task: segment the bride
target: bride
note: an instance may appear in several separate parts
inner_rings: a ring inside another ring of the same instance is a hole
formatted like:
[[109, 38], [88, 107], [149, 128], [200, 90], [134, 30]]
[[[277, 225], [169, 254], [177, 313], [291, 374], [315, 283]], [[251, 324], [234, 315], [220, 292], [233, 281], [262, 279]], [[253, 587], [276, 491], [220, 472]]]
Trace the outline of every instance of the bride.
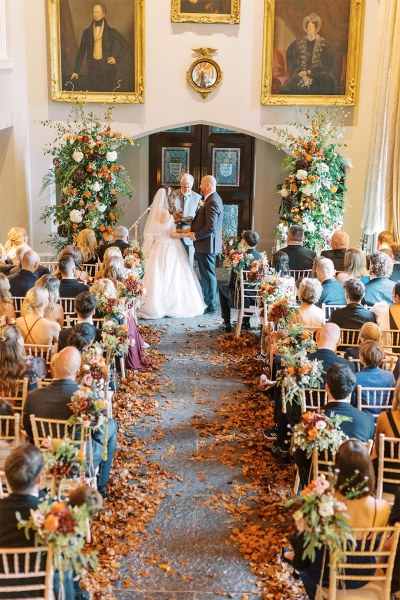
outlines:
[[146, 292], [137, 316], [144, 319], [156, 319], [164, 317], [193, 317], [203, 314], [205, 307], [196, 275], [189, 263], [188, 256], [180, 240], [186, 234], [177, 232], [172, 215], [167, 210], [167, 197], [164, 189], [159, 189], [155, 196], [145, 225], [143, 250], [146, 260], [143, 282]]

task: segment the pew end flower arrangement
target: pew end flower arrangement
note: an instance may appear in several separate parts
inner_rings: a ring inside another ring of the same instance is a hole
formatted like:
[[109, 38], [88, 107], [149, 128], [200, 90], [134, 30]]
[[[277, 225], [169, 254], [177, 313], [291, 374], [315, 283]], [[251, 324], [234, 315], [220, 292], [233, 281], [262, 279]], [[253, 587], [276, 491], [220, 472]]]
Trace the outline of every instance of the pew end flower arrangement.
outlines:
[[122, 197], [130, 198], [132, 194], [130, 180], [124, 167], [118, 164], [119, 153], [126, 147], [134, 145], [132, 138], [111, 129], [113, 106], [108, 107], [103, 117], [97, 116], [92, 112], [85, 112], [84, 104], [77, 102], [73, 107], [65, 123], [47, 120], [39, 122], [44, 126], [55, 130], [55, 139], [45, 147], [45, 153], [53, 157], [53, 165], [43, 179], [42, 190], [55, 186], [59, 193], [59, 200], [56, 204], [43, 206], [41, 218], [45, 223], [49, 220], [57, 226], [57, 234], [50, 234], [47, 241], [58, 251], [68, 244], [73, 244], [82, 228], [90, 228], [94, 230], [99, 242], [111, 240], [113, 227], [123, 212], [119, 206]]
[[269, 264], [266, 252], [262, 252], [260, 259], [254, 260], [251, 263], [249, 271], [247, 275], [247, 280], [253, 283], [263, 283], [266, 279], [272, 273]]
[[139, 278], [143, 278], [144, 274], [145, 266], [145, 258], [141, 249], [139, 242], [135, 240], [130, 242], [130, 246], [124, 252], [124, 265], [126, 269], [130, 272], [137, 274]]
[[286, 411], [286, 402], [301, 404], [303, 390], [307, 388], [318, 388], [322, 382], [323, 366], [322, 361], [314, 360], [309, 360], [304, 353], [299, 353], [292, 356], [288, 355], [282, 357], [282, 367], [278, 373], [277, 380], [280, 384], [284, 393], [283, 411]]
[[78, 383], [86, 387], [93, 388], [102, 393], [107, 387], [109, 372], [109, 367], [106, 363], [104, 356], [103, 357], [104, 351], [100, 343], [93, 343], [82, 355], [81, 366], [76, 378]]
[[41, 446], [45, 449], [43, 453], [44, 462], [44, 466], [46, 473], [57, 480], [66, 479], [76, 479], [83, 475], [86, 462], [86, 458], [85, 454], [78, 446], [76, 442], [68, 438], [60, 439], [48, 437], [47, 440], [43, 440]]
[[305, 451], [309, 459], [315, 450], [318, 452], [322, 452], [326, 450], [334, 454], [338, 449], [342, 443], [348, 439], [344, 433], [340, 428], [340, 424], [345, 421], [353, 421], [350, 417], [334, 414], [327, 416], [323, 410], [319, 409], [315, 411], [307, 411], [302, 414], [300, 422], [296, 424], [293, 428], [292, 444], [294, 449], [299, 449]]
[[300, 324], [293, 324], [288, 327], [286, 331], [286, 336], [282, 337], [276, 341], [277, 352], [283, 356], [291, 356], [300, 352], [307, 354], [317, 350], [317, 345], [313, 338], [313, 332], [306, 328]]
[[[341, 122], [344, 116], [340, 109], [328, 113], [317, 109], [313, 111], [299, 111], [299, 118], [285, 129], [274, 127], [269, 128], [276, 136], [278, 141], [277, 146], [289, 153], [282, 163], [282, 170], [285, 175], [283, 182], [277, 186], [280, 199], [280, 222], [277, 228], [277, 237], [278, 247], [285, 246], [288, 229], [293, 225], [302, 225], [305, 231], [305, 245], [314, 250], [321, 250], [328, 247], [333, 231], [341, 228], [343, 221], [345, 183], [345, 169], [352, 166], [350, 160], [339, 153], [338, 148], [345, 145], [341, 141], [344, 127]], [[297, 135], [293, 135], [291, 131], [298, 131]]]

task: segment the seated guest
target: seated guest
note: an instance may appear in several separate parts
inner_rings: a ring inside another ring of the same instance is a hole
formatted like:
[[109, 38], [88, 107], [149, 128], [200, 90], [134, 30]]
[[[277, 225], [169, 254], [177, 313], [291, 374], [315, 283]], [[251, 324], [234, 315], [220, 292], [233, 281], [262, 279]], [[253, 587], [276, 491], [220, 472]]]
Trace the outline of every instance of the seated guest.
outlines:
[[[387, 437], [400, 438], [400, 381], [398, 381], [395, 388], [392, 406], [391, 409], [382, 411], [379, 415], [377, 421], [376, 426], [375, 443], [372, 458], [376, 460], [379, 456], [379, 435], [383, 434]], [[395, 487], [400, 488], [400, 480], [398, 485], [392, 484], [385, 484], [384, 492], [389, 493], [395, 493]], [[395, 478], [394, 472], [391, 478]]]
[[[32, 440], [32, 430], [29, 416], [33, 414], [37, 417], [64, 420], [68, 420], [72, 413], [69, 405], [72, 395], [78, 388], [75, 378], [80, 368], [81, 358], [79, 351], [75, 348], [67, 347], [52, 358], [53, 381], [48, 385], [40, 389], [28, 393], [23, 415], [23, 425], [28, 437]], [[117, 433], [117, 427], [114, 419], [108, 419], [108, 439], [104, 440], [104, 428], [92, 433], [92, 441], [94, 456], [94, 467], [99, 466], [97, 486], [100, 493], [105, 497], [106, 491], [106, 485], [109, 480], [113, 457], [115, 452]], [[102, 460], [104, 442], [107, 443], [108, 455], [106, 462]]]
[[[28, 520], [30, 516], [30, 511], [37, 509], [39, 502], [39, 490], [43, 468], [43, 455], [35, 446], [22, 444], [13, 450], [6, 459], [5, 468], [5, 473], [11, 492], [8, 496], [0, 500], [0, 510], [1, 514], [0, 525], [0, 548], [29, 548], [35, 546], [35, 539], [32, 534], [28, 539], [23, 528], [18, 528], [17, 512], [23, 520]], [[62, 597], [66, 600], [74, 600], [75, 596], [72, 578], [69, 572], [65, 572], [63, 579], [63, 592]], [[54, 581], [54, 590], [55, 598], [59, 597], [60, 578], [57, 572]], [[16, 585], [17, 581], [11, 579], [7, 580], [9, 585]], [[35, 594], [30, 592], [29, 598], [34, 598]], [[19, 598], [28, 596], [18, 594]], [[18, 596], [10, 595], [11, 599]]]
[[393, 305], [390, 307], [386, 301], [382, 301], [378, 302], [372, 306], [371, 310], [376, 316], [376, 320], [382, 331], [395, 330], [400, 330], [400, 281], [394, 284], [392, 292], [392, 297]]
[[315, 252], [303, 246], [304, 238], [304, 228], [299, 225], [294, 225], [289, 228], [287, 238], [287, 246], [280, 249], [288, 255], [289, 259], [290, 270], [311, 270], [313, 265], [313, 261], [316, 254]]
[[306, 327], [317, 328], [322, 327], [325, 322], [325, 315], [322, 309], [315, 305], [318, 301], [322, 292], [322, 288], [321, 284], [317, 279], [303, 278], [299, 284], [298, 295], [301, 304], [296, 309], [292, 316], [291, 321], [294, 323], [299, 323]]
[[281, 250], [273, 253], [272, 258], [271, 266], [279, 277], [281, 278], [282, 283], [284, 283], [285, 287], [291, 288], [293, 291], [295, 288], [295, 282], [294, 278], [290, 275], [289, 258], [287, 254]]
[[119, 256], [114, 255], [110, 257], [104, 258], [103, 267], [103, 277], [112, 281], [117, 289], [119, 286], [119, 284], [123, 283], [123, 278], [125, 271], [125, 267], [123, 258]]
[[391, 305], [392, 303], [392, 293], [395, 283], [389, 279], [393, 270], [393, 261], [388, 255], [382, 252], [376, 252], [370, 255], [370, 280], [365, 286], [365, 302], [368, 306], [372, 306], [378, 302], [384, 301]]
[[98, 251], [98, 246], [95, 234], [93, 230], [89, 228], [85, 228], [80, 231], [77, 237], [76, 244], [77, 248], [81, 249], [83, 260], [83, 264], [95, 265], [99, 262]]
[[93, 338], [97, 341], [101, 341], [101, 331], [94, 326], [93, 321], [93, 317], [96, 311], [96, 300], [94, 296], [91, 292], [82, 292], [75, 297], [75, 310], [77, 314], [77, 321], [74, 327], [62, 329], [59, 336], [58, 345], [58, 349], [59, 351], [69, 345], [68, 340], [70, 334], [75, 332], [78, 325], [85, 324], [91, 325]]
[[[58, 278], [50, 274], [45, 274], [37, 280], [34, 287], [45, 289], [49, 292], [49, 302], [44, 314], [47, 319], [57, 322], [62, 328], [64, 321], [64, 311], [62, 306], [59, 302], [60, 297], [59, 296], [60, 282]], [[26, 298], [21, 305], [21, 316], [26, 316], [29, 312]]]
[[25, 229], [21, 227], [14, 227], [9, 230], [7, 236], [7, 240], [5, 244], [4, 249], [8, 258], [14, 262], [18, 262], [16, 259], [16, 253], [17, 249], [21, 246], [27, 246], [28, 239], [29, 239]]
[[349, 237], [347, 233], [343, 231], [335, 231], [332, 236], [331, 241], [331, 250], [324, 250], [321, 252], [321, 256], [331, 259], [333, 261], [335, 270], [338, 271], [345, 271], [344, 261], [345, 255], [349, 245]]
[[67, 345], [78, 349], [82, 353], [86, 351], [89, 347], [95, 340], [96, 336], [96, 328], [89, 323], [80, 323], [75, 325], [73, 329], [68, 336], [67, 341]]
[[342, 329], [350, 329], [359, 330], [365, 322], [375, 322], [375, 314], [369, 310], [364, 308], [361, 303], [365, 294], [365, 288], [362, 282], [356, 279], [349, 279], [343, 283], [347, 305], [346, 307], [333, 310], [330, 321], [337, 324]]
[[343, 286], [343, 284], [334, 278], [335, 271], [333, 261], [327, 258], [322, 258], [317, 262], [316, 269], [316, 274], [318, 279], [322, 285], [322, 293], [318, 302], [317, 301], [317, 306], [322, 307], [322, 304], [333, 305], [345, 305], [346, 301]]
[[61, 276], [60, 289], [60, 298], [75, 298], [79, 293], [88, 291], [88, 287], [85, 285], [77, 281], [75, 277], [76, 269], [74, 258], [69, 255], [65, 255], [59, 260], [58, 269]]
[[[395, 387], [395, 380], [392, 372], [379, 368], [385, 357], [384, 349], [370, 339], [361, 343], [359, 349], [360, 355], [360, 359], [363, 369], [356, 373], [356, 384], [365, 387], [380, 388]], [[372, 409], [363, 408], [363, 410], [376, 414], [380, 413], [382, 409]], [[362, 395], [363, 405], [366, 400], [366, 394], [363, 390]], [[352, 404], [356, 405], [356, 394], [354, 391]]]
[[383, 231], [378, 234], [377, 243], [377, 251], [384, 252], [391, 256], [391, 246], [394, 242], [392, 233], [390, 231], [384, 230], [386, 231]]
[[366, 262], [366, 258], [365, 254], [361, 249], [351, 248], [346, 251], [344, 259], [344, 271], [337, 273], [336, 278], [339, 281], [343, 282], [349, 279], [359, 279], [364, 284], [369, 281], [369, 276], [367, 275]]
[[123, 260], [123, 257], [120, 248], [116, 246], [109, 246], [105, 251], [103, 257], [103, 262], [101, 268], [96, 272], [95, 276], [95, 280], [104, 278], [105, 276], [104, 264], [113, 257], [117, 257], [121, 260]]
[[10, 288], [11, 295], [14, 297], [24, 297], [29, 290], [34, 287], [37, 280], [35, 273], [39, 265], [40, 259], [37, 253], [31, 250], [29, 250], [23, 254], [21, 263], [23, 268], [19, 272], [9, 276]]
[[[22, 258], [25, 252], [32, 250], [29, 245], [22, 245], [17, 248], [16, 253], [16, 257], [17, 263], [10, 271], [7, 275], [12, 275], [16, 274], [20, 272], [22, 268]], [[44, 275], [49, 273], [49, 269], [39, 264], [37, 269], [34, 273], [37, 279]]]
[[32, 344], [37, 346], [42, 345], [51, 345], [59, 340], [60, 326], [57, 322], [45, 318], [44, 315], [49, 302], [49, 294], [47, 289], [34, 287], [27, 292], [26, 299], [27, 315], [17, 319], [16, 323], [23, 336], [24, 344]]
[[46, 365], [44, 360], [40, 357], [34, 357], [26, 355], [22, 335], [17, 327], [7, 325], [1, 330], [0, 341], [0, 384], [1, 394], [7, 396], [13, 395], [17, 381], [27, 377], [28, 379], [28, 389], [33, 389], [37, 387], [37, 381], [43, 379], [46, 374]]
[[358, 340], [359, 345], [358, 346], [350, 347], [346, 349], [344, 357], [347, 359], [351, 358], [354, 359], [359, 359], [359, 346], [362, 342], [366, 340], [371, 340], [375, 342], [380, 346], [382, 342], [381, 333], [381, 329], [376, 323], [372, 322], [367, 322], [361, 327]]
[[8, 278], [3, 274], [5, 273], [0, 273], [0, 327], [6, 324], [10, 324], [11, 322], [15, 321], [16, 316], [10, 291], [10, 284]]
[[393, 256], [394, 261], [393, 266], [393, 271], [390, 277], [392, 281], [396, 282], [400, 281], [400, 243], [395, 243], [391, 244], [391, 248]]
[[76, 281], [86, 284], [89, 282], [89, 276], [87, 272], [83, 270], [82, 266], [83, 260], [83, 254], [80, 248], [72, 245], [67, 245], [61, 253], [60, 258], [66, 256], [70, 256], [74, 259], [75, 265], [75, 277]]
[[[231, 269], [229, 283], [224, 283], [219, 286], [219, 294], [221, 309], [221, 315], [224, 321], [222, 328], [223, 332], [230, 333], [232, 330], [230, 321], [231, 315], [231, 308], [234, 306], [235, 294], [238, 282], [237, 279], [237, 273]], [[244, 269], [249, 270], [251, 266], [251, 261], [260, 259], [260, 253], [256, 250], [256, 246], [259, 240], [259, 235], [254, 231], [248, 230], [243, 232], [242, 237], [242, 245], [243, 249], [249, 256], [249, 260]], [[242, 323], [242, 329], [250, 329], [250, 317], [244, 316]], [[245, 308], [250, 306], [251, 298], [245, 298]], [[105, 264], [105, 271], [106, 269], [106, 262]]]
[[116, 226], [113, 232], [113, 241], [99, 248], [99, 257], [102, 262], [104, 255], [104, 253], [108, 247], [117, 246], [121, 250], [122, 256], [125, 250], [129, 247], [129, 232], [127, 228], [123, 226]]

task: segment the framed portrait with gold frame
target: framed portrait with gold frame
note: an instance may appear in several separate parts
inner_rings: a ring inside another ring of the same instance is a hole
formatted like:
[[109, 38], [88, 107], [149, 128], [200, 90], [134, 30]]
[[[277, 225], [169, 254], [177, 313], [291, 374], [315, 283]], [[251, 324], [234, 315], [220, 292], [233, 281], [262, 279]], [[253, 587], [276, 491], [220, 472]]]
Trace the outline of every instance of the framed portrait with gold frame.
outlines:
[[351, 106], [356, 104], [357, 99], [364, 7], [364, 0], [329, 0], [317, 3], [313, 0], [265, 0], [262, 86], [261, 103], [265, 105], [322, 105]]
[[237, 24], [240, 22], [240, 0], [171, 0], [171, 22], [188, 22], [214, 24], [214, 23]]
[[114, 0], [106, 5], [89, 0], [48, 0], [48, 18], [50, 65], [50, 87], [52, 100], [60, 102], [73, 102], [81, 98], [87, 102], [144, 103], [144, 0]]

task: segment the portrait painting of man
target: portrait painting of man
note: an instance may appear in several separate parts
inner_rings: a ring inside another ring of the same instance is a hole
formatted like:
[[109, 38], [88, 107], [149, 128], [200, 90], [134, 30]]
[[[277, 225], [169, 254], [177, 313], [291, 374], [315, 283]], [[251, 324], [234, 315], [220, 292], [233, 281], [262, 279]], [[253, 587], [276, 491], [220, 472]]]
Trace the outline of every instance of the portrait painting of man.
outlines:
[[[263, 94], [266, 104], [341, 104], [338, 96], [344, 97], [343, 104], [353, 104], [355, 100], [354, 91], [350, 89], [350, 81], [354, 82], [358, 69], [358, 61], [360, 54], [360, 44], [363, 2], [352, 0], [328, 0], [321, 2], [314, 0], [304, 0], [300, 3], [294, 0], [274, 0], [265, 7], [264, 63], [263, 74]], [[281, 101], [276, 96], [283, 97]]]
[[231, 11], [231, 0], [181, 0], [181, 12], [208, 14], [229, 14]]
[[171, 0], [171, 20], [174, 22], [188, 22], [211, 23], [231, 23], [229, 24], [239, 23], [240, 11], [240, 0]]
[[[141, 100], [133, 97], [140, 92], [138, 88], [143, 69], [143, 23], [142, 19], [143, 5], [139, 0], [105, 0], [101, 3], [90, 0], [58, 0], [49, 3], [50, 28], [52, 33], [58, 26], [59, 36], [55, 39], [51, 34], [51, 60], [53, 80], [53, 99], [62, 100], [72, 94], [83, 93], [90, 97], [90, 101], [108, 101], [122, 95], [124, 102]], [[58, 89], [54, 90], [54, 79]], [[57, 69], [56, 54], [59, 58]]]

